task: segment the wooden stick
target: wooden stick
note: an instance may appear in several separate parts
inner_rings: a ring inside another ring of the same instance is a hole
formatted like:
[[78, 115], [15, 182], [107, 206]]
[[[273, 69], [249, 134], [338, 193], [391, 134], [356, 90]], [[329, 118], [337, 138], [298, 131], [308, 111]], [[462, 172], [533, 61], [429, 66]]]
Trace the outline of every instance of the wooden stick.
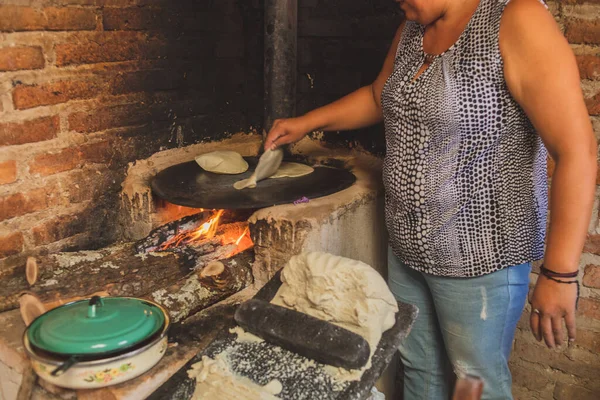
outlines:
[[37, 378], [37, 375], [33, 369], [29, 361], [23, 372], [22, 379], [20, 386], [18, 391], [16, 400], [30, 400]]
[[26, 270], [25, 268], [27, 282], [28, 282], [30, 286], [33, 286], [37, 281], [39, 273], [39, 270], [36, 259], [33, 257], [28, 257], [26, 263]]

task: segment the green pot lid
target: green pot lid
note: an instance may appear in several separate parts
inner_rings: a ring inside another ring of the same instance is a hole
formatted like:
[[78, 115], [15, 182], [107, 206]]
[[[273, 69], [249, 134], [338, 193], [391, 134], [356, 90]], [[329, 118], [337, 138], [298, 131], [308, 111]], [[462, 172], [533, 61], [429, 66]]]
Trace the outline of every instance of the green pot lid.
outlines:
[[149, 338], [161, 330], [165, 323], [165, 316], [161, 308], [154, 304], [140, 299], [116, 297], [94, 298], [88, 300], [78, 301], [54, 309], [40, 316], [29, 326], [27, 334], [31, 344], [37, 348], [45, 351], [67, 355], [98, 355], [104, 353], [112, 353], [125, 350]]

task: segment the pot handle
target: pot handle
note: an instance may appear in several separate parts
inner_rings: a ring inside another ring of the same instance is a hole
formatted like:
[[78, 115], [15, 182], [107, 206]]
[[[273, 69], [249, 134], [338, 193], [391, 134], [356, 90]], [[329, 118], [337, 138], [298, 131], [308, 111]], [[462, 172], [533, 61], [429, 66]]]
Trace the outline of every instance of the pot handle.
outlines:
[[96, 310], [97, 306], [103, 306], [103, 301], [101, 297], [99, 296], [93, 296], [90, 300], [88, 306], [88, 310], [87, 314], [88, 318], [94, 318], [96, 315]]
[[60, 376], [69, 369], [77, 362], [77, 358], [75, 357], [71, 357], [51, 372], [51, 376], [56, 377]]

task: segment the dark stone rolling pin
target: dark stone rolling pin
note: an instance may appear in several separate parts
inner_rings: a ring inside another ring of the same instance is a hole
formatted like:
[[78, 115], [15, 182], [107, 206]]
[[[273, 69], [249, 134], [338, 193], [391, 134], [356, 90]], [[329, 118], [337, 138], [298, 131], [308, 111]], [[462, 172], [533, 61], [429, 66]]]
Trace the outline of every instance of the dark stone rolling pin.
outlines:
[[266, 341], [305, 357], [321, 363], [348, 369], [359, 369], [367, 363], [370, 353], [369, 344], [364, 338], [355, 333], [325, 321], [300, 312], [266, 302], [261, 300], [251, 299], [241, 304], [236, 311], [234, 317], [236, 322], [245, 330], [260, 337]]

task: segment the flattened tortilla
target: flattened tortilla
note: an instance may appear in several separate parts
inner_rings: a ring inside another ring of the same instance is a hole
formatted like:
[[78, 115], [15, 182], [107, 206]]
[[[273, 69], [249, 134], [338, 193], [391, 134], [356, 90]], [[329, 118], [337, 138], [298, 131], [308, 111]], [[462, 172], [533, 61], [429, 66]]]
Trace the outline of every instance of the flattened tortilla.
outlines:
[[292, 178], [307, 175], [313, 172], [315, 169], [307, 165], [298, 163], [290, 162], [282, 162], [279, 168], [275, 173], [268, 178], [272, 178], [271, 179], [288, 177]]
[[246, 188], [255, 188], [258, 181], [265, 179], [274, 174], [278, 169], [281, 164], [283, 157], [283, 150], [279, 148], [275, 150], [268, 150], [260, 157], [256, 168], [251, 177], [234, 183], [234, 188], [240, 190]]
[[249, 167], [248, 163], [243, 158], [240, 154], [234, 151], [214, 151], [197, 156], [195, 159], [199, 166], [206, 171], [221, 174], [240, 174], [247, 171]]

